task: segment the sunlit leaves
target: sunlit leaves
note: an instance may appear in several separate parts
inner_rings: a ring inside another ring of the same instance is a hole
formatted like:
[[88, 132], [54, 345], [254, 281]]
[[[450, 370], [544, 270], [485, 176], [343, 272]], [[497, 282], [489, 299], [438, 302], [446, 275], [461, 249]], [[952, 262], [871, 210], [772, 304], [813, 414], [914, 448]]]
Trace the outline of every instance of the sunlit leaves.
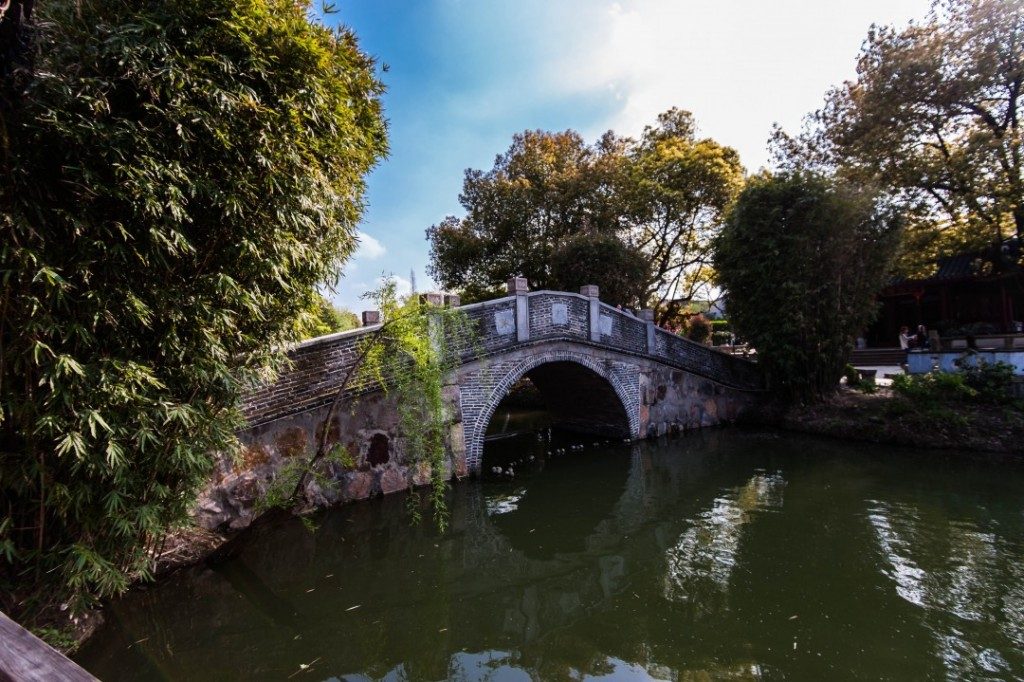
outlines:
[[639, 252], [647, 263], [638, 287], [633, 282], [601, 287], [604, 300], [632, 307], [661, 306], [672, 299], [708, 295], [710, 274], [710, 242], [721, 226], [724, 211], [742, 186], [744, 174], [737, 152], [710, 139], [696, 138], [696, 126], [690, 113], [674, 108], [659, 115], [657, 124], [646, 128], [640, 140], [619, 137], [610, 132], [588, 145], [576, 131], [555, 132], [529, 131], [515, 135], [511, 145], [489, 171], [467, 170], [459, 199], [467, 214], [462, 218], [450, 216], [426, 231], [431, 244], [431, 273], [444, 287], [460, 290], [467, 301], [494, 296], [511, 276], [525, 276], [533, 287], [577, 290], [581, 285], [609, 282], [615, 272], [599, 262], [577, 262], [571, 273], [556, 265], [564, 264], [567, 255], [559, 252], [570, 242], [591, 252], [614, 239], [623, 244], [615, 252], [631, 262]]
[[375, 63], [360, 51], [353, 34], [309, 22], [303, 3], [292, 0], [179, 0], [143, 5], [127, 0], [41, 2], [37, 70], [21, 107], [6, 117], [5, 181], [0, 188], [0, 353], [0, 558], [0, 592], [11, 593], [13, 576], [31, 576], [48, 598], [108, 595], [125, 588], [130, 576], [147, 574], [150, 552], [170, 525], [185, 518], [197, 489], [208, 477], [214, 451], [231, 449], [240, 419], [236, 401], [246, 386], [266, 378], [279, 360], [278, 351], [299, 336], [296, 321], [355, 246], [355, 226], [361, 214], [365, 174], [387, 150]]
[[872, 27], [859, 55], [856, 79], [836, 87], [827, 94], [825, 106], [809, 117], [803, 134], [793, 139], [778, 129], [773, 139], [778, 159], [784, 167], [827, 167], [857, 182], [876, 182], [890, 191], [890, 200], [902, 205], [913, 225], [901, 265], [906, 275], [920, 274], [919, 252], [948, 254], [983, 247], [1013, 234], [1024, 235], [1024, 117], [1024, 0], [936, 0], [927, 18], [904, 27]]
[[414, 296], [402, 301], [396, 296], [394, 279], [388, 279], [379, 290], [369, 295], [381, 314], [382, 327], [379, 334], [367, 336], [363, 344], [364, 358], [359, 370], [359, 380], [380, 385], [392, 398], [399, 411], [399, 428], [411, 469], [422, 461], [430, 466], [430, 501], [437, 527], [443, 531], [448, 522], [447, 490], [452, 468], [446, 448], [447, 431], [451, 423], [451, 415], [447, 412], [443, 391], [445, 382], [459, 365], [462, 354], [474, 352], [477, 336], [476, 329], [462, 310], [432, 305]]

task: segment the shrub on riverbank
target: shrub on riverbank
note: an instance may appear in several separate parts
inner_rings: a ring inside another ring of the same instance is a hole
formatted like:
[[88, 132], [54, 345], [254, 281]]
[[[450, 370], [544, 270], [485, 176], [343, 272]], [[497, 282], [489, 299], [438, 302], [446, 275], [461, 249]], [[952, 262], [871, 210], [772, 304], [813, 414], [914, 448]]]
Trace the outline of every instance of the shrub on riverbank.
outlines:
[[1018, 402], [995, 403], [979, 399], [977, 393], [963, 382], [960, 376], [947, 374], [943, 377], [897, 382], [912, 389], [881, 388], [869, 394], [849, 389], [841, 389], [838, 394], [820, 403], [788, 407], [783, 414], [771, 419], [789, 429], [850, 440], [944, 449], [1021, 454], [1024, 440], [1024, 411]]
[[916, 402], [933, 405], [941, 403], [971, 403], [1008, 404], [1014, 402], [1010, 391], [1013, 378], [1013, 367], [1007, 363], [999, 362], [990, 363], [982, 361], [974, 362], [958, 361], [959, 372], [933, 372], [918, 375], [900, 374], [893, 378], [893, 389], [899, 395]]
[[66, 602], [74, 610], [126, 588], [132, 576], [146, 575], [167, 531], [183, 519], [211, 469], [211, 452], [233, 446], [239, 393], [278, 362], [278, 349], [296, 337], [296, 319], [355, 246], [355, 226], [361, 214], [364, 176], [387, 149], [374, 61], [360, 51], [354, 35], [309, 22], [306, 3], [292, 0], [173, 0], [158, 2], [47, 0], [38, 7], [36, 75], [14, 107], [5, 110], [0, 222], [0, 486], [0, 607], [28, 620], [47, 604]]

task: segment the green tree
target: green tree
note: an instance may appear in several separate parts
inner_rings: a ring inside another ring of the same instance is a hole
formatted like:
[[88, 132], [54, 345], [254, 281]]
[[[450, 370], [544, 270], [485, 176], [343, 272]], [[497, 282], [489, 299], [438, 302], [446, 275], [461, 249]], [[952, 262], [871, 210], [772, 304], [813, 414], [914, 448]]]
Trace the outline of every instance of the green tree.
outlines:
[[360, 320], [356, 314], [346, 309], [335, 307], [329, 300], [319, 293], [312, 293], [310, 303], [300, 312], [300, 316], [296, 322], [297, 328], [296, 334], [299, 339], [309, 339], [353, 329], [361, 326]]
[[465, 218], [449, 217], [426, 231], [431, 245], [430, 273], [441, 286], [462, 291], [468, 302], [496, 294], [503, 283], [512, 276], [525, 276], [534, 288], [549, 288], [552, 284], [551, 255], [567, 238], [582, 232], [618, 232], [621, 211], [616, 208], [611, 175], [618, 166], [611, 158], [621, 153], [621, 143], [609, 133], [595, 145], [587, 145], [579, 134], [573, 131], [558, 132], [528, 131], [515, 135], [509, 150], [497, 157], [491, 171], [466, 170], [460, 201], [466, 212]]
[[872, 27], [858, 59], [856, 79], [829, 91], [824, 107], [809, 117], [804, 134], [795, 140], [776, 131], [777, 153], [785, 165], [806, 166], [808, 162], [834, 169], [857, 182], [872, 182], [885, 187], [910, 214], [914, 250], [925, 248], [930, 240], [943, 239], [950, 248], [991, 244], [1009, 234], [1024, 235], [1024, 132], [1021, 128], [1021, 98], [1024, 93], [1024, 0], [936, 0], [926, 20], [902, 28]]
[[790, 173], [773, 176], [766, 174], [753, 178], [738, 198], [715, 245], [715, 261], [719, 283], [726, 289], [730, 321], [735, 330], [755, 347], [770, 387], [783, 400], [814, 401], [835, 391], [857, 332], [870, 322], [876, 310], [874, 295], [886, 279], [893, 242], [898, 239], [899, 223], [894, 213], [879, 202], [877, 195], [809, 173]]
[[555, 290], [577, 291], [585, 284], [598, 284], [602, 300], [610, 304], [634, 308], [642, 307], [646, 299], [645, 292], [649, 271], [649, 262], [640, 251], [629, 246], [613, 234], [600, 234], [582, 233], [570, 237], [552, 253], [550, 264], [552, 272], [549, 286]]
[[647, 127], [639, 143], [631, 146], [625, 180], [619, 185], [628, 214], [628, 241], [644, 254], [650, 265], [642, 297], [659, 313], [659, 322], [665, 322], [671, 310], [670, 301], [712, 297], [712, 243], [724, 220], [725, 211], [742, 187], [745, 173], [737, 152], [710, 139], [697, 139], [695, 122], [689, 112], [674, 108], [659, 115], [657, 125]]
[[174, 0], [142, 4], [125, 0], [49, 0], [38, 7], [36, 73], [17, 105], [4, 112], [4, 181], [0, 187], [0, 499], [0, 593], [7, 609], [33, 589], [40, 602], [71, 599], [76, 609], [92, 596], [119, 593], [133, 576], [147, 575], [152, 555], [170, 525], [182, 521], [211, 468], [211, 453], [232, 447], [240, 418], [236, 405], [240, 391], [274, 366], [280, 348], [296, 338], [295, 321], [321, 282], [329, 281], [355, 245], [355, 227], [363, 208], [364, 175], [386, 151], [386, 132], [374, 62], [360, 51], [354, 34], [309, 21], [306, 3], [293, 0]]
[[[582, 279], [584, 283], [607, 282], [606, 291], [628, 291], [628, 298], [613, 302], [665, 309], [664, 302], [708, 293], [710, 243], [721, 224], [724, 210], [742, 186], [744, 172], [736, 152], [709, 139], [698, 139], [691, 113], [673, 108], [659, 116], [657, 125], [646, 128], [641, 140], [622, 138], [609, 131], [591, 146], [576, 132], [549, 133], [537, 131], [516, 135], [508, 152], [498, 157], [491, 171], [467, 170], [460, 200], [467, 214], [462, 218], [451, 216], [426, 231], [431, 245], [431, 274], [443, 287], [461, 290], [468, 301], [500, 295], [500, 285], [512, 276], [525, 276], [534, 288], [557, 288]], [[625, 245], [615, 250], [617, 257], [639, 252], [647, 260], [646, 273], [638, 295], [632, 282], [612, 285], [613, 269], [593, 259], [574, 264], [570, 274], [557, 271], [567, 262], [557, 254], [568, 248], [581, 248], [588, 238], [594, 241], [588, 248], [610, 248], [612, 238]]]

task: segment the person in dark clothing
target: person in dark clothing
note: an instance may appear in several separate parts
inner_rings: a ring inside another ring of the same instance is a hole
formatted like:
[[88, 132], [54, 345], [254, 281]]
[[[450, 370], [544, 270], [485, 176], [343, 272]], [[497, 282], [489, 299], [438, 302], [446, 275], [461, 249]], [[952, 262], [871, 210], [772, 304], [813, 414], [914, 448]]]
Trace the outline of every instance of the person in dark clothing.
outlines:
[[928, 349], [929, 345], [928, 333], [925, 325], [922, 324], [918, 326], [915, 336], [915, 348], [922, 349]]

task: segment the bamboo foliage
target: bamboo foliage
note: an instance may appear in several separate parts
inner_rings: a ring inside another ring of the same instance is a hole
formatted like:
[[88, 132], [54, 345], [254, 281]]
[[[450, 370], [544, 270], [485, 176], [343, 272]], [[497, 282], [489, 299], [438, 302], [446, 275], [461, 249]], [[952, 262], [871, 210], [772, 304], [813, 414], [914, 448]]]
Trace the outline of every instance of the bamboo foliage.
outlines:
[[354, 248], [355, 226], [363, 210], [364, 175], [387, 150], [375, 63], [360, 51], [354, 34], [309, 22], [305, 4], [291, 0], [171, 0], [154, 4], [120, 0], [50, 0], [38, 8], [36, 73], [18, 107], [5, 114], [0, 219], [0, 592], [22, 600], [29, 582], [44, 601], [72, 599], [75, 606], [124, 590], [132, 576], [147, 575], [151, 555], [170, 526], [183, 520], [211, 466], [211, 452], [232, 447], [240, 416], [235, 404], [241, 390], [276, 367], [278, 349], [295, 339], [297, 318]]

